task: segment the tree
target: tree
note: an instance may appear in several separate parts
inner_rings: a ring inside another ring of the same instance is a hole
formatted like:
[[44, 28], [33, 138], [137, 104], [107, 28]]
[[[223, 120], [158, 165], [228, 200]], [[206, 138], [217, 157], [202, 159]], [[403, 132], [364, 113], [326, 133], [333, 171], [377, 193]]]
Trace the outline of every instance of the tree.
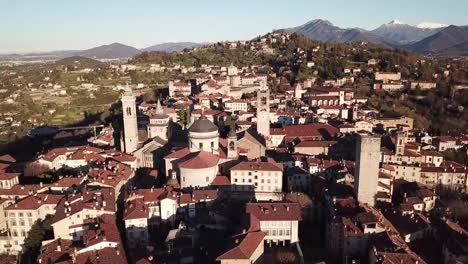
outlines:
[[285, 249], [280, 249], [276, 252], [275, 256], [278, 263], [285, 264], [292, 264], [297, 263], [297, 256], [292, 252]]
[[178, 111], [178, 121], [185, 125], [188, 125], [190, 122], [190, 110], [187, 108], [185, 108]]
[[26, 166], [24, 170], [24, 175], [27, 177], [35, 177], [51, 173], [51, 171], [49, 167], [47, 165], [36, 162], [32, 162], [27, 165]]
[[24, 241], [24, 245], [26, 248], [33, 249], [37, 249], [41, 247], [42, 243], [42, 241], [46, 239], [50, 234], [53, 230], [53, 229], [51, 225], [51, 221], [48, 217], [42, 221], [41, 220], [37, 220], [33, 225], [28, 233], [26, 238]]

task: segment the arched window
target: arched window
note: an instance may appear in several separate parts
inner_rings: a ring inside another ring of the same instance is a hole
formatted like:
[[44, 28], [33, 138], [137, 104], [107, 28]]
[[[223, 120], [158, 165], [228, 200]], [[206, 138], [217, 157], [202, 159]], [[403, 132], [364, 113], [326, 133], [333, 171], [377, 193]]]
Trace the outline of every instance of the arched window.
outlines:
[[131, 112], [131, 107], [127, 107], [126, 112], [127, 115], [130, 116], [132, 111]]
[[231, 141], [229, 145], [230, 150], [234, 150], [235, 146], [235, 145], [234, 141]]

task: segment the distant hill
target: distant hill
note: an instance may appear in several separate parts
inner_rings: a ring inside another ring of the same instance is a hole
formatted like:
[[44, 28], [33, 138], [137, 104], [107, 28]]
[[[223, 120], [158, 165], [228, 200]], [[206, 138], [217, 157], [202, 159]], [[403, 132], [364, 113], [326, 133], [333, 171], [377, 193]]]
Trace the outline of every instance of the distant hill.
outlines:
[[324, 42], [340, 43], [355, 42], [371, 42], [375, 44], [380, 44], [389, 47], [393, 47], [399, 45], [394, 41], [377, 35], [362, 29], [352, 28], [354, 29], [346, 29], [340, 28], [334, 25], [330, 22], [326, 20], [317, 19], [306, 23], [300, 26], [291, 28], [284, 29], [284, 31], [292, 33], [296, 33], [301, 34], [312, 39]]
[[[390, 22], [382, 25], [376, 29], [372, 30], [371, 32], [376, 35], [392, 40], [402, 45], [413, 43], [419, 41], [436, 33], [444, 29], [443, 25], [439, 24], [436, 25], [425, 23], [418, 26], [413, 26], [406, 24], [400, 22], [396, 20]], [[428, 26], [432, 25], [431, 29], [423, 26]], [[436, 28], [435, 26], [441, 26], [440, 28]]]
[[104, 45], [86, 50], [78, 52], [76, 55], [89, 58], [98, 59], [105, 59], [126, 58], [130, 58], [142, 52], [134, 47], [129, 46], [119, 43], [113, 43], [108, 45]]
[[181, 50], [187, 49], [204, 46], [206, 44], [201, 43], [187, 42], [167, 42], [169, 43], [164, 43], [153, 45], [142, 50], [145, 51], [159, 51], [170, 52], [174, 52], [183, 51]]
[[427, 54], [431, 54], [440, 56], [444, 56], [446, 52], [449, 53], [453, 56], [460, 56], [457, 54], [466, 54], [468, 51], [467, 47], [464, 43], [468, 42], [468, 27], [462, 27], [456, 26], [450, 25], [452, 26], [447, 27], [433, 35], [426, 38], [422, 40], [407, 46], [410, 49], [420, 53]]
[[468, 41], [465, 41], [465, 42], [455, 45], [443, 50], [436, 54], [437, 56], [446, 57], [447, 57], [468, 56]]
[[73, 57], [69, 57], [61, 59], [55, 62], [54, 64], [66, 67], [75, 67], [79, 69], [88, 68], [96, 68], [105, 67], [106, 65], [105, 63], [92, 59], [84, 57], [78, 56], [71, 56]]

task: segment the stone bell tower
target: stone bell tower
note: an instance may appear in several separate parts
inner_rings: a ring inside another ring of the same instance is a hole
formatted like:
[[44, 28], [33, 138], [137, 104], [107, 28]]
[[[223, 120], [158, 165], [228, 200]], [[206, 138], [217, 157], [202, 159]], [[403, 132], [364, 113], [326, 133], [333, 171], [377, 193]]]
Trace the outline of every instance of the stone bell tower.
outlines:
[[263, 87], [257, 90], [257, 117], [256, 115], [257, 121], [257, 132], [265, 137], [271, 136], [270, 135], [270, 92], [267, 86], [265, 84]]
[[229, 133], [228, 134], [227, 142], [228, 140], [227, 154], [227, 158], [230, 159], [236, 159], [238, 158], [237, 141], [236, 126], [236, 122], [237, 118], [233, 118]]
[[123, 112], [124, 134], [124, 146], [122, 149], [127, 153], [133, 153], [138, 147], [138, 129], [137, 120], [136, 103], [136, 99], [131, 89], [127, 86], [123, 95], [121, 99]]

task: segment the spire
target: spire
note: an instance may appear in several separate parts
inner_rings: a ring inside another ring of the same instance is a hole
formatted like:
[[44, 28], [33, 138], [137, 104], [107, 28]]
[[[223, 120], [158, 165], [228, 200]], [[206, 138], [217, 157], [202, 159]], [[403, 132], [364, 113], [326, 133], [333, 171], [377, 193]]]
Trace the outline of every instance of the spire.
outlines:
[[127, 96], [133, 96], [133, 94], [132, 90], [129, 86], [127, 82], [124, 90], [124, 95]]
[[159, 99], [158, 98], [156, 109], [156, 114], [161, 115], [165, 114], [164, 113], [164, 110]]

